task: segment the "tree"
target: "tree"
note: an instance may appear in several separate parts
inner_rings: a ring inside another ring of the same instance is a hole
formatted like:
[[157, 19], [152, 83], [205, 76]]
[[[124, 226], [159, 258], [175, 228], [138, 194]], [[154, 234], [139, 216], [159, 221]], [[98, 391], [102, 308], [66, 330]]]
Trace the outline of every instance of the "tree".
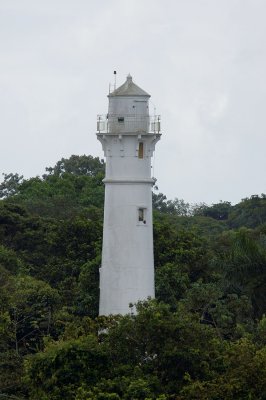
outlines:
[[84, 156], [73, 155], [68, 159], [63, 158], [59, 161], [58, 161], [54, 167], [47, 167], [46, 170], [49, 174], [47, 175], [43, 175], [43, 179], [47, 179], [49, 175], [61, 176], [66, 173], [81, 176], [95, 176], [100, 173], [100, 174], [104, 174], [104, 161], [99, 159], [98, 157], [95, 158], [89, 155], [90, 156], [82, 155]]
[[220, 201], [220, 202], [207, 207], [203, 210], [203, 214], [204, 216], [213, 218], [219, 220], [227, 220], [229, 215], [232, 208], [231, 203], [226, 201]]
[[65, 173], [61, 175], [49, 175], [46, 179], [32, 178], [23, 182], [20, 187], [19, 196], [14, 199], [9, 199], [14, 202], [18, 202], [24, 206], [30, 213], [38, 216], [49, 217], [57, 219], [63, 219], [68, 218], [88, 212], [89, 207], [103, 207], [104, 191], [102, 181], [103, 175], [99, 173], [95, 176], [75, 175], [71, 173]]
[[206, 240], [197, 234], [196, 230], [191, 229], [177, 228], [166, 218], [157, 218], [155, 214], [154, 223], [154, 248], [155, 268], [159, 268], [166, 264], [171, 263], [182, 266], [182, 270], [188, 273], [191, 280], [196, 280], [200, 277], [206, 276], [209, 272], [208, 263], [208, 248]]
[[44, 174], [42, 178], [38, 176], [30, 179], [25, 179], [17, 174], [13, 174], [5, 175], [5, 180], [0, 186], [0, 198], [3, 197], [13, 204], [18, 204], [23, 207], [32, 214], [59, 219], [68, 218], [85, 213], [90, 206], [103, 208], [104, 190], [102, 180], [104, 176], [104, 170], [105, 166], [104, 162], [97, 157], [72, 155], [68, 160], [64, 158], [57, 162], [55, 166], [46, 168], [48, 174]]
[[[119, 323], [110, 328], [106, 339], [110, 353], [112, 369], [116, 375], [122, 373], [132, 377], [136, 368], [140, 368], [143, 376], [159, 379], [160, 383], [156, 395], [167, 393], [176, 394], [182, 386], [184, 373], [191, 373], [194, 377], [209, 376], [213, 357], [219, 352], [219, 339], [214, 329], [199, 322], [197, 318], [180, 306], [176, 313], [172, 313], [166, 305], [153, 301], [138, 303], [136, 315], [129, 315], [120, 319]], [[127, 365], [127, 369], [123, 369], [122, 365]]]
[[100, 256], [98, 256], [92, 261], [87, 262], [82, 266], [78, 281], [79, 281], [79, 294], [76, 305], [76, 312], [80, 315], [89, 315], [93, 317], [97, 317], [99, 308], [99, 278]]
[[260, 195], [262, 196], [253, 195], [249, 198], [242, 199], [240, 203], [235, 205], [232, 209], [229, 215], [228, 222], [230, 228], [239, 228], [244, 226], [250, 228], [254, 228], [266, 222], [266, 198], [264, 194]]
[[17, 255], [15, 251], [4, 246], [0, 244], [0, 265], [1, 265], [7, 270], [14, 274], [15, 274], [23, 270], [23, 264], [19, 257]]
[[171, 214], [175, 215], [184, 216], [189, 216], [191, 213], [191, 207], [189, 203], [187, 203], [182, 199], [175, 198], [174, 200], [167, 200], [166, 196], [161, 193], [157, 194], [153, 193], [152, 195], [153, 199], [153, 208], [163, 213]]
[[12, 297], [14, 293], [14, 287], [15, 283], [12, 275], [0, 265], [0, 395], [10, 396], [20, 391], [21, 384], [22, 366], [23, 361], [21, 356], [17, 353], [15, 345], [16, 339], [13, 322], [11, 318], [10, 312], [12, 301]]
[[12, 325], [13, 328], [14, 340], [12, 345], [17, 354], [28, 354], [40, 349], [43, 345], [43, 338], [45, 335], [49, 335], [53, 320], [53, 314], [59, 302], [59, 296], [57, 290], [53, 289], [46, 283], [35, 279], [29, 276], [17, 276], [13, 285], [13, 292], [10, 301], [10, 308], [9, 312]]
[[[103, 161], [91, 156], [72, 156], [58, 162], [41, 177], [25, 179], [17, 174], [5, 175], [5, 180], [0, 186], [2, 197], [0, 201], [0, 397], [50, 400], [127, 400], [131, 399], [182, 400], [232, 400], [265, 399], [265, 363], [266, 325], [264, 316], [266, 300], [266, 232], [265, 205], [266, 195], [252, 196], [232, 207], [228, 201], [210, 205], [202, 204], [192, 206], [180, 199], [169, 200], [161, 193], [154, 195], [154, 240], [156, 299], [136, 304], [137, 314], [122, 316], [97, 317], [99, 296], [99, 270], [101, 251], [104, 189], [102, 181], [104, 169]], [[233, 230], [243, 225], [250, 227]]]
[[253, 306], [255, 316], [260, 317], [265, 313], [266, 295], [265, 286], [266, 288], [266, 252], [265, 245], [256, 240], [252, 235], [252, 232], [242, 227], [238, 232], [231, 233], [228, 237], [229, 241], [229, 246], [224, 254], [220, 254], [216, 261], [216, 265], [220, 267], [224, 276], [224, 284], [226, 289], [226, 293], [236, 293], [246, 295], [250, 298]]
[[249, 339], [245, 338], [228, 344], [222, 354], [222, 359], [223, 367], [218, 371], [208, 380], [196, 380], [187, 375], [187, 383], [182, 389], [177, 399], [180, 400], [189, 400], [196, 399], [200, 400], [217, 399], [230, 400], [232, 399], [237, 400], [252, 399], [261, 400], [265, 399], [266, 393], [266, 351], [265, 347], [260, 349], [255, 346]]
[[188, 288], [190, 284], [190, 280], [187, 272], [183, 271], [181, 265], [170, 263], [168, 263], [157, 269], [155, 277], [156, 297], [159, 301], [162, 301], [170, 305], [172, 311], [176, 311], [178, 302], [184, 295]]
[[94, 386], [97, 381], [108, 375], [109, 367], [109, 361], [104, 348], [97, 343], [97, 338], [91, 335], [77, 339], [67, 340], [69, 341], [48, 344], [45, 351], [29, 358], [26, 362], [25, 382], [29, 390], [31, 399], [37, 398], [41, 400], [60, 400], [64, 398], [69, 399], [75, 399], [77, 390], [83, 383], [89, 386]]
[[15, 174], [11, 173], [9, 174], [3, 174], [4, 178], [4, 180], [0, 185], [0, 199], [3, 198], [7, 198], [13, 196], [19, 192], [19, 190], [20, 186], [23, 181], [23, 175], [19, 176], [16, 172]]

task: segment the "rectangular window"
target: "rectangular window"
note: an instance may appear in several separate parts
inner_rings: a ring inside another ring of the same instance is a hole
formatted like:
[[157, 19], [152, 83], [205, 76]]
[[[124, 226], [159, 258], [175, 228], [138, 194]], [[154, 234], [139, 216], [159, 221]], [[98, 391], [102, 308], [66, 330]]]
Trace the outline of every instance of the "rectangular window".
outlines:
[[143, 142], [139, 142], [138, 154], [138, 158], [141, 159], [143, 159], [144, 153], [144, 144]]
[[124, 117], [118, 117], [118, 121], [119, 123], [123, 123], [124, 121]]
[[138, 222], [143, 222], [141, 223], [146, 224], [146, 209], [144, 208], [138, 208]]

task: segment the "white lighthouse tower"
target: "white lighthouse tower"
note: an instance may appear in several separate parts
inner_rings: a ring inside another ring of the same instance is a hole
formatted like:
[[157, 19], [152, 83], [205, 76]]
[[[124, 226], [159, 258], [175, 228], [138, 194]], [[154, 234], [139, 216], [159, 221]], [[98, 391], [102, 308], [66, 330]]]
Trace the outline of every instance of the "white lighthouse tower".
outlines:
[[97, 131], [97, 136], [102, 144], [106, 160], [104, 221], [103, 235], [102, 262], [100, 270], [100, 304], [99, 315], [126, 314], [130, 312], [129, 304], [154, 296], [154, 267], [153, 244], [152, 209], [152, 186], [154, 181], [151, 177], [151, 160], [155, 147], [156, 142], [160, 139], [160, 116], [149, 117], [149, 101], [150, 95], [140, 88], [132, 81], [132, 77], [128, 75], [126, 82], [108, 95], [109, 101], [108, 115], [98, 116]]

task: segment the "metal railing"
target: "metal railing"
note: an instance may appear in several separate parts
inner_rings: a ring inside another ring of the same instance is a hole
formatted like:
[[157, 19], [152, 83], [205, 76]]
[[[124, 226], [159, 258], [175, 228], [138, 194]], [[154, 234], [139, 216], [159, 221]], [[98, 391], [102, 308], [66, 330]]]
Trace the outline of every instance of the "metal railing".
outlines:
[[149, 116], [135, 115], [126, 115], [128, 114], [120, 115], [113, 114], [105, 115], [97, 115], [97, 132], [100, 133], [154, 133], [159, 134], [161, 130], [161, 119], [160, 115]]

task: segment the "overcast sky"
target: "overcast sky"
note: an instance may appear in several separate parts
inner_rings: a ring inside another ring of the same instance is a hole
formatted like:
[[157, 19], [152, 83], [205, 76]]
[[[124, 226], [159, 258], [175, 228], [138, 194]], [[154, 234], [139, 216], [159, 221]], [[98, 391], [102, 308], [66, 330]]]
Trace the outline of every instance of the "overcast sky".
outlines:
[[209, 204], [224, 200], [235, 203], [248, 196], [266, 191], [266, 0], [28, 0], [0, 0], [0, 173], [18, 172], [28, 178], [44, 174], [46, 166], [52, 166], [63, 157], [86, 154], [103, 157], [101, 146], [96, 139], [96, 115], [107, 112], [108, 83], [113, 81], [113, 70], [117, 70], [117, 83], [122, 84], [130, 71], [135, 83], [149, 93], [158, 113], [162, 116], [162, 137], [156, 148], [153, 172], [160, 190], [172, 199], [176, 197], [191, 202], [205, 202]]

